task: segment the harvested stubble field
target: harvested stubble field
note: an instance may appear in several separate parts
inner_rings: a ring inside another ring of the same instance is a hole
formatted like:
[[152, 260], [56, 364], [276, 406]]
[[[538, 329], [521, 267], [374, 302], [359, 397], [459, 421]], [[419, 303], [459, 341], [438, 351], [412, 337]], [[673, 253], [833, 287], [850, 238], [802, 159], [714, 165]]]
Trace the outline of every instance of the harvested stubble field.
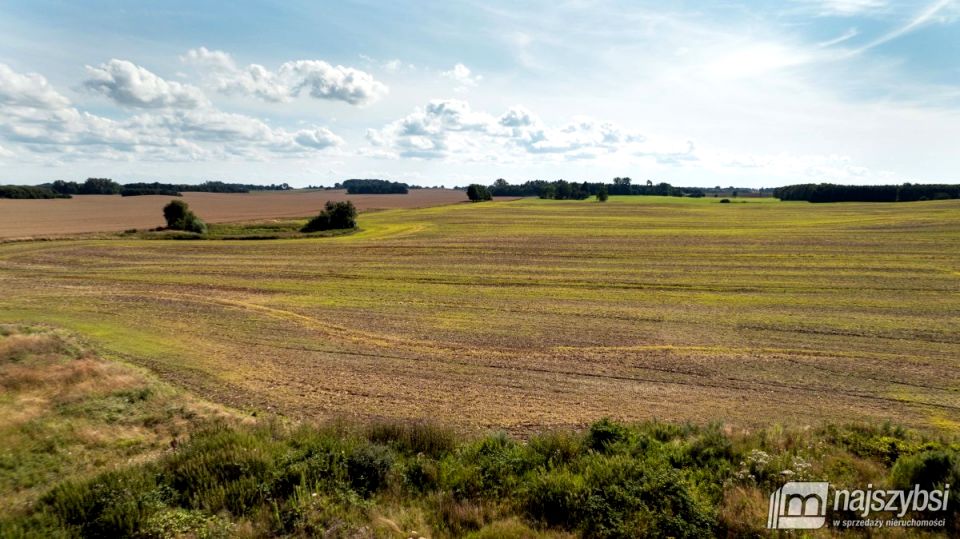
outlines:
[[[38, 200], [16, 200], [0, 199], [0, 238], [32, 238], [82, 233], [119, 231], [129, 229], [147, 229], [164, 225], [162, 209], [173, 197], [156, 195], [127, 197], [102, 195], [77, 195], [70, 199]], [[406, 195], [347, 195], [345, 190], [287, 191], [268, 191], [245, 193], [206, 193], [186, 192], [181, 199], [208, 222], [217, 223], [288, 217], [301, 217], [318, 213], [327, 201], [351, 200], [360, 210], [416, 208], [466, 201], [465, 192], [445, 189], [413, 189]]]
[[740, 426], [888, 420], [920, 428], [955, 430], [960, 424], [960, 204], [956, 201], [885, 204], [814, 205], [761, 200], [721, 205], [715, 199], [613, 198], [608, 202], [522, 200], [361, 213], [359, 233], [332, 238], [234, 242], [107, 239], [0, 244], [0, 321], [53, 324], [88, 335], [104, 354], [139, 364], [216, 402], [308, 418], [346, 417], [429, 418], [468, 428], [495, 426], [518, 432], [585, 423], [606, 415], [618, 419], [722, 420]]

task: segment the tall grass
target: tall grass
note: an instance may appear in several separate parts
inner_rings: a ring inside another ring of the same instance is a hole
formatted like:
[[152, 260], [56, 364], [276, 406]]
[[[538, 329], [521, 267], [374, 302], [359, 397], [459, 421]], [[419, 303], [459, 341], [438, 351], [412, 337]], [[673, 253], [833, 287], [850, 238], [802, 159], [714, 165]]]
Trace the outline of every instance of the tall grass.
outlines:
[[[546, 536], [627, 537], [650, 536], [691, 537], [762, 534], [768, 493], [788, 479], [821, 479], [852, 487], [920, 485], [935, 486], [960, 480], [960, 446], [956, 440], [929, 439], [908, 431], [886, 427], [838, 427], [816, 431], [765, 431], [731, 435], [718, 426], [677, 425], [652, 422], [628, 426], [603, 419], [583, 433], [555, 432], [520, 440], [498, 433], [460, 442], [445, 429], [421, 424], [377, 424], [370, 426], [293, 426], [274, 420], [246, 426], [219, 425], [198, 430], [189, 441], [156, 460], [82, 480], [68, 480], [51, 489], [30, 511], [0, 523], [0, 536], [127, 536], [156, 537], [179, 533], [197, 536], [360, 536], [409, 537], [412, 530], [423, 536], [528, 537]], [[865, 448], [883, 447], [892, 443], [899, 448], [897, 458]], [[951, 508], [947, 529], [957, 531], [958, 512]], [[418, 521], [417, 531], [401, 524]], [[866, 476], [851, 475], [850, 469], [860, 469]]]

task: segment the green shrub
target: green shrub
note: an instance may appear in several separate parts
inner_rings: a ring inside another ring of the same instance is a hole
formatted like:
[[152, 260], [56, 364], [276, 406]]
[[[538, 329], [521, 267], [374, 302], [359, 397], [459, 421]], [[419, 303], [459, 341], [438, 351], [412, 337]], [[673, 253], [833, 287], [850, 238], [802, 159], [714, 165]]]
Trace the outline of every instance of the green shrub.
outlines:
[[239, 430], [220, 427], [197, 435], [192, 442], [167, 459], [163, 471], [163, 479], [178, 495], [177, 501], [181, 506], [207, 510], [213, 513], [225, 510], [237, 515], [248, 514], [259, 506], [267, 497], [270, 480], [274, 475], [274, 464], [283, 447], [268, 437], [263, 430]]
[[454, 450], [457, 445], [457, 437], [453, 431], [425, 423], [412, 423], [380, 422], [368, 427], [366, 435], [368, 439], [374, 442], [388, 445], [403, 453], [414, 454], [421, 453], [436, 458]]
[[362, 495], [368, 495], [378, 491], [386, 485], [388, 475], [392, 468], [394, 461], [394, 456], [389, 447], [377, 444], [363, 444], [358, 447], [346, 458], [346, 465], [347, 473], [351, 487]]
[[470, 184], [467, 189], [467, 195], [470, 201], [474, 202], [487, 201], [492, 200], [492, 196], [488, 188], [485, 186], [477, 184]]
[[629, 430], [625, 427], [612, 421], [607, 417], [591, 425], [586, 442], [589, 448], [602, 453], [605, 453], [611, 450], [612, 446], [618, 443], [627, 441], [629, 438]]
[[441, 461], [441, 476], [443, 481], [454, 493], [459, 498], [483, 498], [498, 499], [514, 489], [523, 472], [534, 468], [536, 463], [524, 449], [502, 432], [485, 438], [467, 446], [458, 453], [450, 456]]
[[136, 467], [123, 471], [105, 473], [92, 480], [80, 482], [67, 482], [58, 486], [40, 500], [40, 504], [44, 506], [64, 524], [76, 528], [82, 536], [106, 537], [119, 535], [128, 536], [136, 533], [149, 514], [157, 508], [162, 499], [158, 494], [155, 476]]
[[202, 234], [207, 233], [207, 225], [190, 210], [187, 203], [180, 200], [174, 200], [167, 204], [163, 209], [164, 217], [167, 223], [167, 228], [173, 230], [180, 230]]
[[675, 467], [708, 468], [730, 464], [736, 457], [731, 440], [717, 428], [711, 428], [684, 447], [683, 457], [675, 460]]
[[325, 209], [319, 214], [308, 222], [300, 231], [305, 233], [337, 229], [351, 229], [356, 227], [357, 211], [351, 201], [339, 202], [328, 201], [325, 205]]
[[960, 459], [955, 452], [941, 450], [926, 451], [913, 455], [899, 457], [892, 469], [891, 475], [895, 486], [901, 489], [909, 489], [917, 485], [922, 489], [930, 489], [947, 484], [956, 484], [960, 479]]
[[712, 535], [713, 515], [697, 503], [678, 472], [665, 465], [649, 461], [643, 462], [623, 456], [610, 457], [596, 455], [589, 458], [584, 474], [587, 491], [583, 504], [583, 516], [580, 524], [585, 535], [592, 537], [635, 537], [648, 536], [671, 537], [702, 537]]
[[908, 435], [904, 429], [888, 425], [877, 426], [877, 427], [860, 426], [838, 427], [832, 426], [825, 429], [825, 434], [831, 442], [845, 448], [858, 457], [876, 458], [888, 466], [892, 466], [902, 455], [908, 455], [932, 448], [930, 444], [919, 438]]
[[537, 436], [531, 439], [527, 446], [527, 452], [531, 454], [531, 458], [535, 459], [538, 466], [543, 466], [550, 468], [568, 464], [583, 455], [584, 445], [582, 437], [569, 432], [559, 431]]
[[418, 455], [415, 459], [408, 463], [404, 471], [403, 476], [405, 484], [411, 487], [416, 491], [425, 492], [436, 488], [439, 478], [439, 471], [435, 461], [423, 457]]
[[532, 479], [525, 493], [523, 505], [527, 515], [534, 520], [550, 526], [558, 526], [570, 529], [574, 528], [585, 516], [583, 509], [587, 491], [583, 477], [567, 470], [547, 471], [543, 470]]

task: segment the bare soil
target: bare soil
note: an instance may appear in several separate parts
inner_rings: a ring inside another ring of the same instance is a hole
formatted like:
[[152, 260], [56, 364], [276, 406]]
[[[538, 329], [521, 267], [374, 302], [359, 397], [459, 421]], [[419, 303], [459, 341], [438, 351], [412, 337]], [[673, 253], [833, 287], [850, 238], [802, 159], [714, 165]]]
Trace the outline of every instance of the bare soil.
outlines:
[[[101, 195], [82, 195], [67, 199], [15, 200], [0, 199], [0, 238], [43, 237], [82, 233], [120, 231], [130, 229], [148, 229], [163, 225], [162, 207], [176, 197], [162, 196], [142, 196], [128, 197]], [[319, 212], [327, 201], [351, 200], [360, 211], [377, 209], [416, 208], [455, 203], [467, 200], [465, 192], [445, 189], [411, 190], [408, 195], [347, 195], [345, 190], [315, 191], [271, 191], [236, 194], [212, 193], [184, 193], [182, 198], [203, 219], [212, 223], [288, 217], [304, 217]]]

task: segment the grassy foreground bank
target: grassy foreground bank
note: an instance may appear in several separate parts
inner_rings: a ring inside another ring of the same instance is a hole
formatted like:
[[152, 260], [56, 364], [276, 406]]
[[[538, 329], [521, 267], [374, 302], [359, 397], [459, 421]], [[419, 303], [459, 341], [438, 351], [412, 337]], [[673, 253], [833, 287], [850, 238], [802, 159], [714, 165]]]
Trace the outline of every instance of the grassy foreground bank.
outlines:
[[[960, 481], [960, 441], [886, 426], [732, 431], [721, 427], [653, 422], [625, 425], [603, 420], [581, 430], [561, 430], [518, 440], [499, 433], [467, 439], [432, 425], [401, 423], [300, 425], [274, 418], [251, 421], [205, 406], [129, 367], [98, 359], [69, 336], [53, 329], [4, 326], [0, 338], [0, 382], [3, 410], [0, 498], [8, 502], [0, 522], [1, 537], [236, 537], [293, 536], [364, 537], [595, 537], [764, 535], [768, 495], [787, 480], [828, 480], [836, 488], [901, 488], [942, 486]], [[946, 514], [946, 526], [937, 533], [956, 533], [960, 519], [955, 503]]]

